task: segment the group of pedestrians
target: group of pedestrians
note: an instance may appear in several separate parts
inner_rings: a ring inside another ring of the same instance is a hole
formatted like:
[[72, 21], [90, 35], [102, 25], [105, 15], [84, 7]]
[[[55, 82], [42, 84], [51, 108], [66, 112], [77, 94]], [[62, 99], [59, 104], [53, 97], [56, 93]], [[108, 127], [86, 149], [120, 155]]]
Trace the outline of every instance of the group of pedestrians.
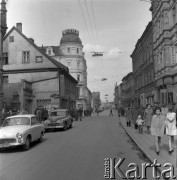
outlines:
[[146, 108], [143, 111], [143, 108], [133, 108], [129, 106], [126, 112], [127, 126], [131, 126], [132, 123], [141, 135], [142, 133], [143, 135], [143, 127], [145, 126], [147, 129], [146, 133], [153, 135], [155, 140], [156, 151], [157, 155], [160, 153], [160, 147], [162, 147], [162, 138], [164, 134], [168, 136], [169, 154], [170, 154], [174, 151], [175, 145], [175, 141], [174, 137], [177, 135], [177, 131], [176, 124], [177, 120], [176, 113], [177, 109], [174, 104], [170, 104], [166, 107], [161, 107], [157, 106], [153, 108], [148, 104]]
[[71, 109], [70, 112], [71, 117], [76, 121], [82, 121], [83, 115], [83, 109], [82, 108], [76, 109], [78, 108], [74, 109]]

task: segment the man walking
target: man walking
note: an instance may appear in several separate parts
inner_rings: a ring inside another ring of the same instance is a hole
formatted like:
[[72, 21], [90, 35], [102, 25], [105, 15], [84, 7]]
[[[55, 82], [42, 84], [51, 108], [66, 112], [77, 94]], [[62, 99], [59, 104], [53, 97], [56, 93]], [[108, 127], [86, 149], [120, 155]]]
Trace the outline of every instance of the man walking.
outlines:
[[109, 116], [113, 116], [112, 108], [111, 107]]

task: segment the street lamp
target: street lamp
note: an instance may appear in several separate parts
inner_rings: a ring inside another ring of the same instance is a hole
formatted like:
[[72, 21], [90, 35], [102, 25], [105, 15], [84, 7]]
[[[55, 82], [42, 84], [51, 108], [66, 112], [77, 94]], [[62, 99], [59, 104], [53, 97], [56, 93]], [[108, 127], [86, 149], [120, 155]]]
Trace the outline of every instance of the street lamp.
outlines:
[[0, 7], [0, 115], [2, 114], [3, 104], [3, 38], [5, 35], [7, 30], [6, 17], [7, 10], [6, 9], [6, 4], [5, 0], [1, 0]]

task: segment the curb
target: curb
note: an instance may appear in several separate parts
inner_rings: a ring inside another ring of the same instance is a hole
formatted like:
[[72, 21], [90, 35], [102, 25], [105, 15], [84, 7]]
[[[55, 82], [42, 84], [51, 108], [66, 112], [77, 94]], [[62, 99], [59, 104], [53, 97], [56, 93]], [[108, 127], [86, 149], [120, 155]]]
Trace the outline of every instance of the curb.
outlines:
[[[120, 121], [121, 125], [125, 131], [128, 136], [129, 136], [142, 152], [151, 163], [155, 162], [154, 161], [154, 160], [151, 155], [147, 152], [145, 148], [142, 147], [140, 143], [136, 141], [136, 139], [132, 136], [134, 135], [131, 136], [129, 132], [127, 130], [122, 123], [121, 117], [120, 116]], [[159, 172], [160, 174], [162, 171], [162, 170], [159, 166], [157, 169]]]

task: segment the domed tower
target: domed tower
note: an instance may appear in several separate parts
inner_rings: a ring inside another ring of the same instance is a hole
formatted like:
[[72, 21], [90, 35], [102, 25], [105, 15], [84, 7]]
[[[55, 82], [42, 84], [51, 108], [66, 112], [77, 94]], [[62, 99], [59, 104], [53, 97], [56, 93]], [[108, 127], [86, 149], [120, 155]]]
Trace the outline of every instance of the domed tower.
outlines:
[[60, 57], [60, 62], [67, 66], [69, 69], [70, 74], [76, 79], [77, 79], [78, 83], [77, 87], [79, 96], [76, 102], [76, 107], [86, 109], [86, 98], [87, 76], [87, 67], [86, 62], [83, 51], [83, 47], [82, 42], [79, 36], [79, 31], [74, 29], [67, 29], [62, 32], [62, 37], [60, 42], [60, 46], [59, 48], [62, 55]]

